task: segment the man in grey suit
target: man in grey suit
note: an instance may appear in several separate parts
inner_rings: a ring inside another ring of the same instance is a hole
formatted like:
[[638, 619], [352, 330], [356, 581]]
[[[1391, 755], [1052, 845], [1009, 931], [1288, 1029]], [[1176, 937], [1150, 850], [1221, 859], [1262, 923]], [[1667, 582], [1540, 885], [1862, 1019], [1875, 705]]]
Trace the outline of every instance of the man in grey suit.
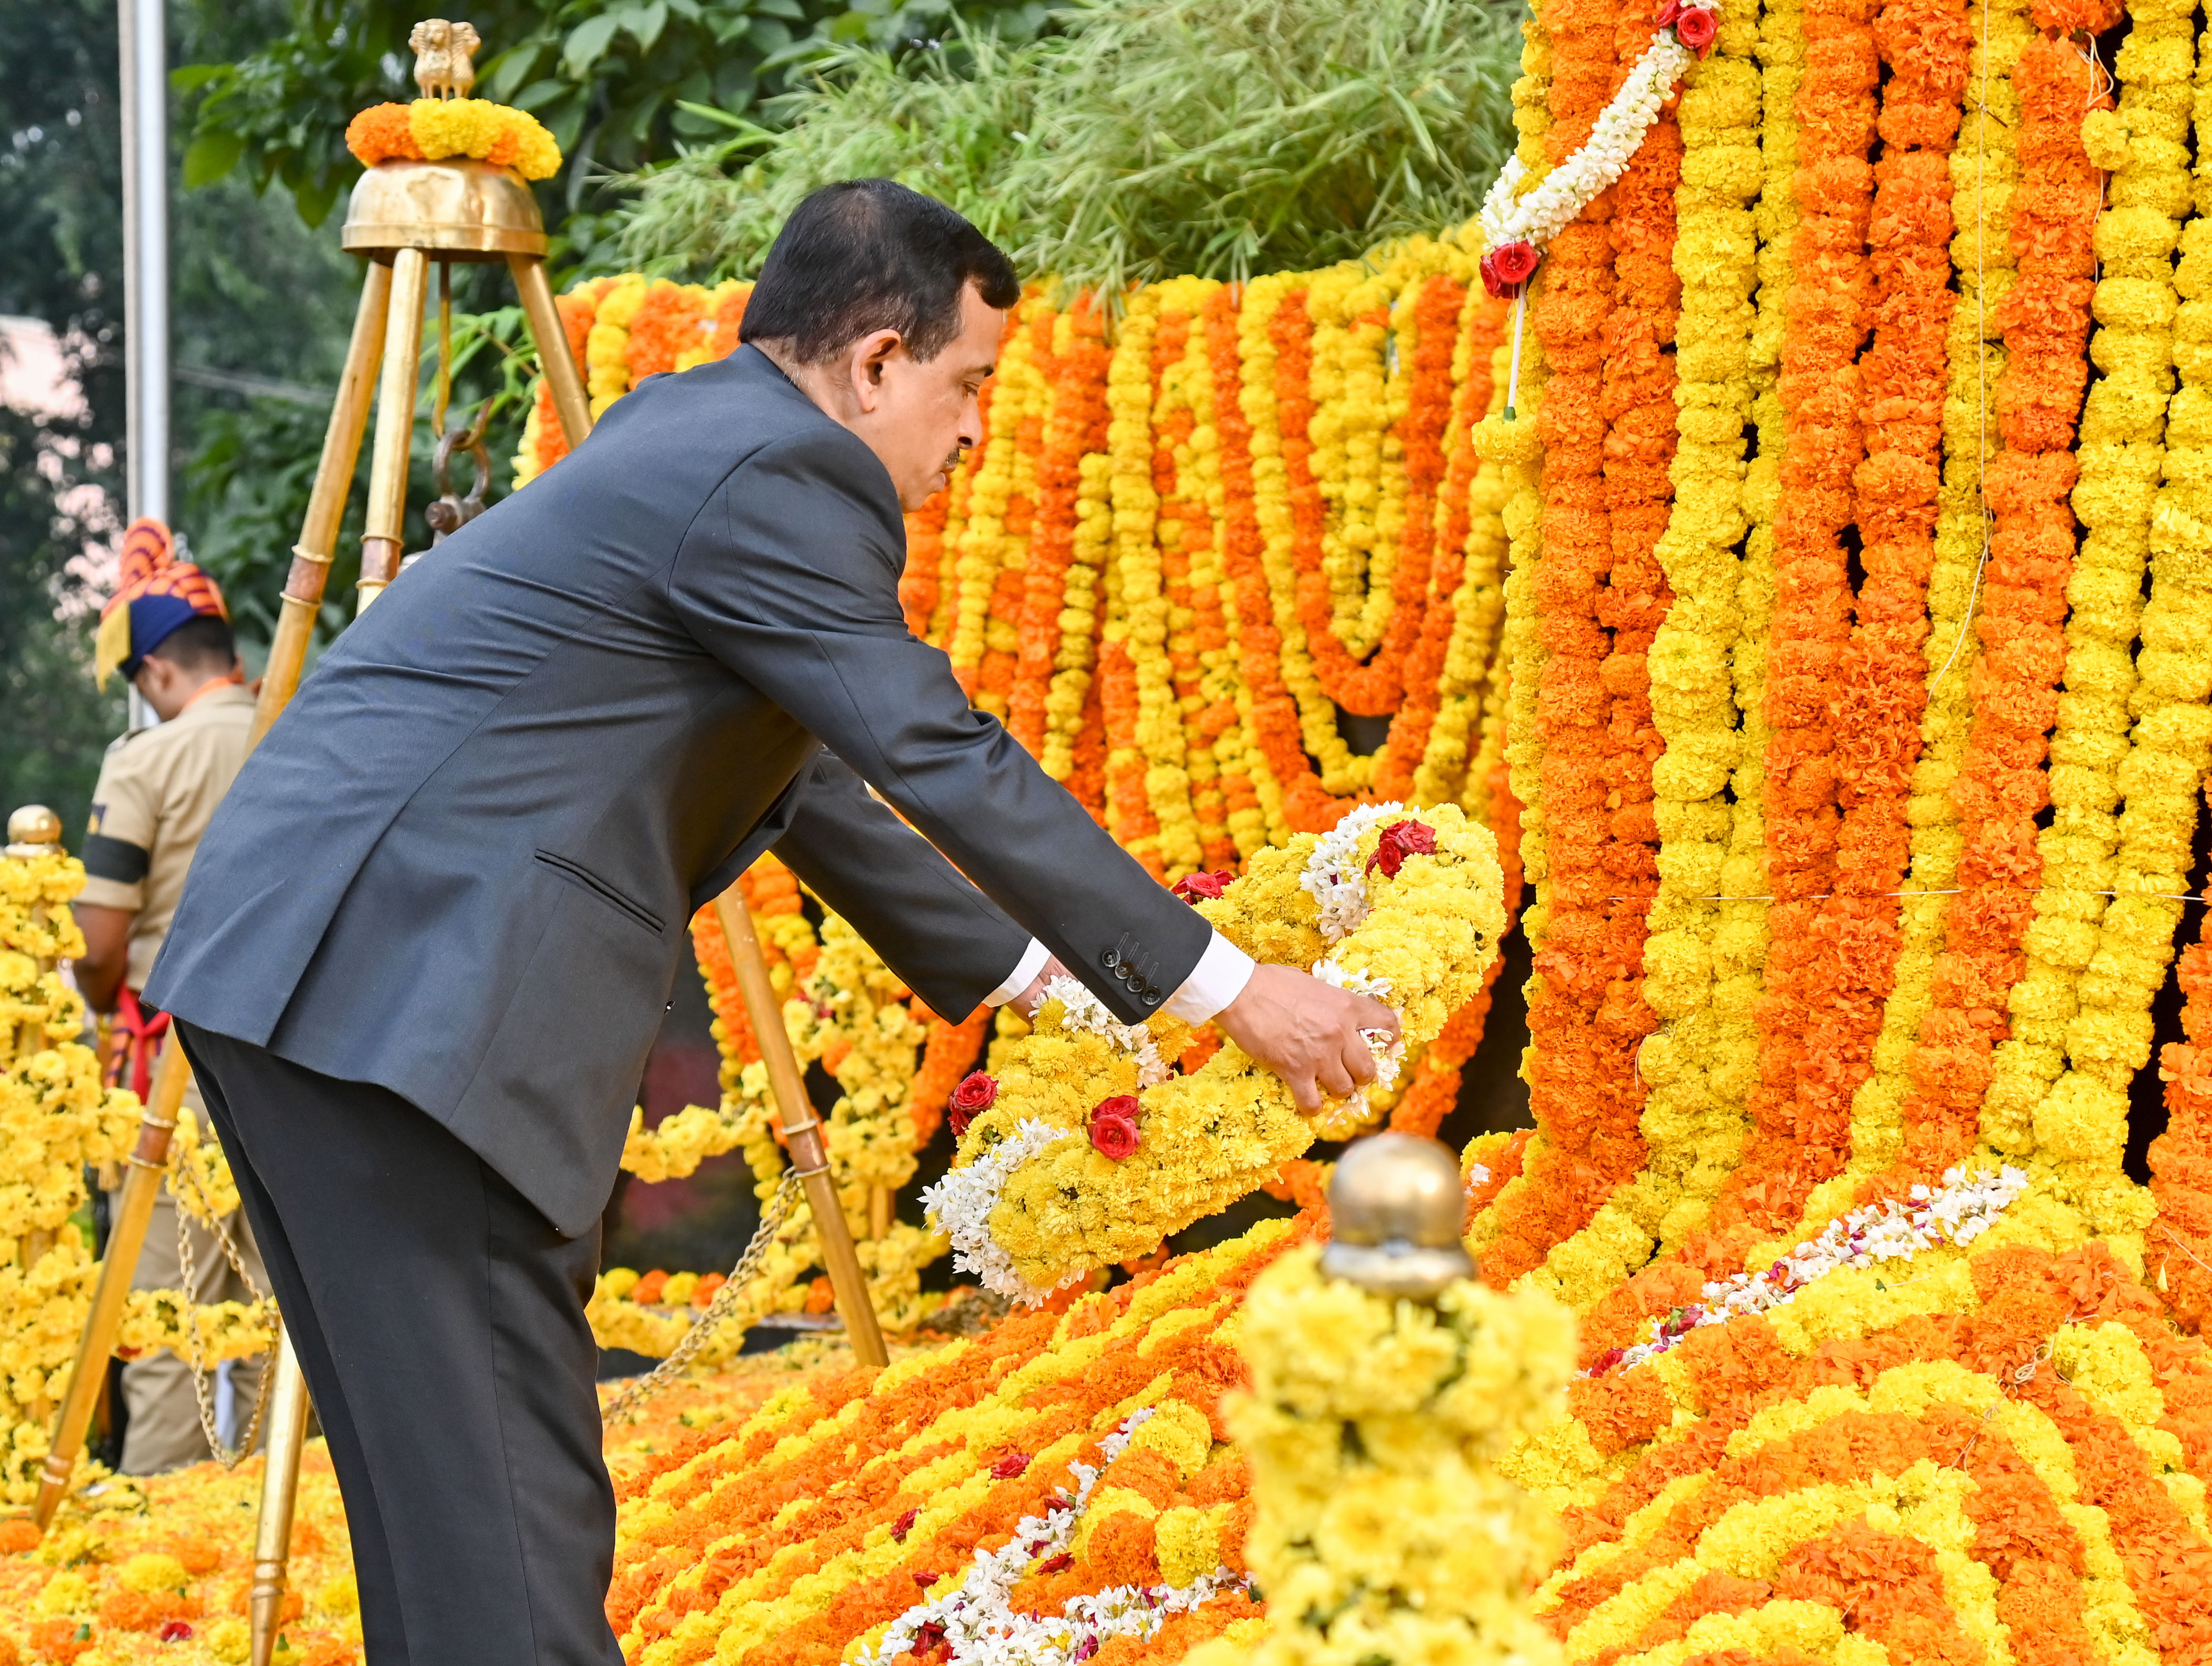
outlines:
[[908, 633], [897, 599], [906, 508], [925, 502], [979, 435], [978, 398], [1019, 286], [1005, 256], [943, 204], [880, 179], [828, 187], [794, 214], [766, 260], [732, 357], [640, 386], [559, 466], [449, 538], [338, 641], [246, 766], [206, 834], [147, 998], [173, 1014], [232, 1164], [325, 1427], [349, 1512], [369, 1666], [620, 1662], [602, 1610], [614, 1539], [584, 1306], [636, 1082], [688, 945], [688, 916], [771, 848], [939, 1012], [1033, 995], [1063, 965], [1130, 1023], [1159, 1008], [1217, 1025], [1313, 1105], [1372, 1076], [1361, 1027], [1395, 1030], [1389, 1009], [1286, 968], [1255, 965], [1148, 876], [989, 717], [969, 709], [943, 656]]

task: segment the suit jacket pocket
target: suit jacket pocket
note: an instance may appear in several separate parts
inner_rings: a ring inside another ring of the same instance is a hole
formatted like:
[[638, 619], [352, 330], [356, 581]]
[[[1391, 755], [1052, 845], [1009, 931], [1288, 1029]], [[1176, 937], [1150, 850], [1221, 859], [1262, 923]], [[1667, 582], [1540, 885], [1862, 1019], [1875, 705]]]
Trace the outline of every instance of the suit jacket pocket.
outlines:
[[657, 936], [664, 934], [664, 925], [659, 916], [575, 861], [541, 848], [533, 851], [535, 859], [602, 899]]

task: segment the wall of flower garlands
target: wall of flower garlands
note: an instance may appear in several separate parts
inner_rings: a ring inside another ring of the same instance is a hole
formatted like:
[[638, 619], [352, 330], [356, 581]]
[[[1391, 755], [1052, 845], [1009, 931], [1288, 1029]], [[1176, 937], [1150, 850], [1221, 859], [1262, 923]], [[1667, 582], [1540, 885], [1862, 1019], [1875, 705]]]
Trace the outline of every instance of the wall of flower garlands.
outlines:
[[[2074, 3], [1796, 3], [1732, 8], [1613, 186], [1550, 241], [1529, 294], [1515, 422], [1490, 398], [1468, 442], [1511, 539], [1492, 663], [1529, 882], [1532, 1133], [1484, 1136], [1468, 1153], [1472, 1242], [1492, 1283], [1559, 1295], [1582, 1316], [1568, 1414], [1525, 1438], [1501, 1465], [1558, 1515], [1565, 1539], [1533, 1604], [1571, 1661], [2203, 1660], [2212, 1645], [2212, 1365], [2196, 1335], [2212, 1304], [2211, 976], [2190, 857], [2212, 739], [2205, 458], [2212, 455], [2212, 166], [2189, 146], [2212, 63], [2187, 9]], [[733, 1439], [703, 1439], [626, 1502], [616, 1608], [633, 1660], [826, 1661], [901, 1642], [915, 1659], [977, 1658], [942, 1599], [1026, 1529], [1066, 1471], [1024, 1486], [1052, 1443], [1108, 1439], [1148, 1395], [1215, 1414], [1232, 1361], [1201, 1389], [1161, 1341], [1143, 1386], [1101, 1369], [1133, 1336], [1235, 1337], [1237, 1286], [1286, 1230], [1274, 1226], [1144, 1282], [1008, 1326], [933, 1369], [812, 1381]], [[940, 526], [917, 528], [908, 605], [1010, 721], [1068, 738], [1047, 757], [1140, 852], [1230, 840], [1235, 739], [1196, 769], [1176, 660], [1176, 570], [1198, 502], [1196, 574], [1231, 546], [1234, 519], [1183, 478], [1235, 449], [1114, 441], [1154, 363], [1150, 433], [1190, 351], [1164, 292], [1111, 339], [1104, 435], [1074, 465], [1103, 510], [1074, 525], [1110, 558], [1152, 528], [1116, 631], [1016, 611], [1004, 555], [1027, 471], [983, 454]], [[1218, 1445], [1113, 1535], [1110, 1566], [1066, 1552], [993, 1573], [1014, 1617], [1151, 1587], [1162, 1624], [1068, 1639], [1064, 1657], [1179, 1658], [1211, 1630], [1254, 1644], [1241, 1595], [1196, 1589], [1185, 1517], [1230, 1495], [1187, 1491], [1231, 1450]], [[1532, 179], [1565, 161], [1651, 35], [1647, 8], [1542, 0], [1514, 97]], [[1213, 303], [1237, 317], [1241, 386], [1328, 387], [1333, 275], [1270, 278]], [[1255, 500], [1356, 427], [1281, 398], [1245, 416]], [[817, 1420], [860, 1454], [794, 1484], [817, 1507], [731, 1557], [729, 1500], [772, 1495]], [[1358, 630], [1354, 558], [1325, 535], [1284, 568], [1289, 618]], [[2142, 1187], [2124, 1171], [2130, 1087], [2160, 1069], [2170, 1120]], [[2153, 1060], [2150, 1003], [2178, 978], [2187, 1040]], [[1310, 743], [1313, 806], [1355, 787]], [[1185, 728], [1180, 759], [1150, 751], [1171, 693]], [[1282, 631], [1268, 645], [1293, 712], [1298, 663]]]
[[[1340, 757], [1309, 714], [1374, 664], [1376, 547], [1346, 532], [1413, 500], [1419, 296], [1461, 256], [1382, 251], [1375, 269], [1401, 273], [1377, 339], [1364, 273], [1279, 275], [1234, 292], [1173, 284], [1133, 297], [1115, 331], [1030, 303], [981, 447], [936, 523], [914, 528], [910, 616], [1106, 824], [1169, 879], [1331, 823], [1364, 787], [1490, 810], [1516, 800], [1529, 898], [1532, 1132], [1484, 1136], [1466, 1154], [1473, 1243], [1492, 1284], [1562, 1298], [1581, 1318], [1565, 1414], [1536, 1415], [1498, 1462], [1559, 1528], [1531, 1605], [1571, 1662], [2203, 1661], [2212, 1650], [2212, 1363], [2197, 1335], [2212, 1300], [2212, 964], [2188, 868], [2212, 732], [2204, 459], [2212, 453], [2212, 132], [2188, 142], [2212, 69], [2191, 12], [2152, 0], [2127, 18], [2093, 0], [1893, 0], [1881, 7], [1776, 0], [1731, 9], [1612, 187], [1547, 243], [1528, 302], [1515, 422], [1504, 421], [1493, 308], [1464, 306], [1433, 509], [1498, 517], [1505, 552], [1437, 542], [1400, 666], [1443, 635], [1433, 713], [1418, 678], [1376, 763]], [[635, 1663], [878, 1660], [1178, 1661], [1206, 1640], [1356, 1666], [1373, 1644], [1322, 1609], [1274, 1613], [1249, 1580], [1255, 1490], [1234, 1426], [1253, 1282], [1320, 1229], [1314, 1212], [872, 1371], [801, 1371], [737, 1426], [697, 1432], [625, 1471], [612, 1618]], [[1652, 33], [1647, 6], [1538, 0], [1515, 102], [1533, 180], [1570, 158]], [[566, 300], [573, 344], [605, 400], [642, 372], [723, 350], [742, 295], [617, 280]], [[1326, 1507], [1352, 1454], [1337, 1426], [1281, 1471], [1307, 1488], [1316, 1554], [1382, 1585], [1408, 1569], [1401, 1522]], [[1264, 1312], [1272, 1371], [1330, 1381], [1346, 1335]], [[2170, 1118], [2144, 1188], [2124, 1171], [2129, 1087], [2160, 1068]], [[1427, 1390], [1436, 1358], [1376, 1347], [1365, 1391]], [[2176, 978], [2187, 1038], [2153, 1061], [2150, 1000]], [[1405, 400], [1377, 419], [1353, 398], [1372, 350]], [[1480, 1527], [1522, 1549], [1541, 1541], [1504, 1498]], [[1458, 605], [1480, 559], [1504, 591], [1502, 615]], [[542, 410], [520, 471], [558, 453]], [[1383, 590], [1413, 596], [1403, 535]]]
[[[901, 593], [915, 630], [947, 650], [961, 683], [1162, 880], [1240, 870], [1247, 857], [1378, 798], [1459, 804], [1498, 828], [1514, 897], [1518, 885], [1496, 639], [1502, 614], [1503, 482], [1469, 446], [1473, 422], [1503, 402], [1505, 310], [1477, 281], [1470, 249], [1449, 239], [1395, 249], [1375, 271], [1346, 266], [1305, 287], [1271, 277], [1248, 289], [1188, 279], [1138, 291], [1113, 324], [1085, 297], [1057, 307], [1038, 292], [1022, 304], [984, 403], [985, 436], [934, 504], [908, 521], [910, 565]], [[558, 301], [596, 411], [651, 374], [710, 362], [734, 350], [749, 285], [702, 287], [628, 276], [584, 283]], [[720, 927], [704, 913], [695, 925], [724, 1051], [724, 1105], [690, 1110], [633, 1138], [629, 1167], [648, 1179], [679, 1174], [710, 1152], [745, 1145], [764, 1189], [781, 1170], [759, 1083], [744, 1089], [750, 1030], [717, 971]], [[830, 1050], [890, 1082], [930, 1065], [867, 1016], [878, 1010], [848, 978], [896, 982], [839, 921], [846, 970], [817, 972], [794, 884], [771, 860], [745, 882], [774, 886], [787, 915], [757, 915], [780, 967], [781, 934], [793, 932], [828, 1031], [796, 1006], [786, 1008], [804, 1060]], [[603, 1341], [664, 1353], [717, 1286], [714, 1274], [661, 1279], [616, 1269], [593, 1309]], [[1486, 986], [1409, 1061], [1398, 1092], [1374, 1096], [1395, 1128], [1432, 1130], [1450, 1107], [1489, 1006]], [[914, 1007], [943, 1079], [930, 1083], [921, 1139], [981, 1035]], [[799, 1222], [744, 1313], [824, 1299], [794, 1237]], [[564, 437], [541, 385], [514, 465], [518, 487], [565, 455]], [[1358, 754], [1339, 732], [1339, 708], [1388, 721], [1388, 740], [1372, 755]], [[903, 1280], [944, 1243], [921, 1235], [886, 1253]], [[877, 1110], [843, 1101], [831, 1119], [833, 1156], [842, 1117], [898, 1114], [888, 1098]], [[921, 1317], [925, 1304], [900, 1296], [889, 1307], [900, 1322]], [[1310, 1195], [1315, 1179], [1299, 1164], [1279, 1189]], [[848, 1209], [856, 1227], [867, 1219], [855, 1170]], [[857, 1028], [836, 1012], [845, 999], [859, 1000]], [[895, 1186], [915, 1171], [900, 1154]]]

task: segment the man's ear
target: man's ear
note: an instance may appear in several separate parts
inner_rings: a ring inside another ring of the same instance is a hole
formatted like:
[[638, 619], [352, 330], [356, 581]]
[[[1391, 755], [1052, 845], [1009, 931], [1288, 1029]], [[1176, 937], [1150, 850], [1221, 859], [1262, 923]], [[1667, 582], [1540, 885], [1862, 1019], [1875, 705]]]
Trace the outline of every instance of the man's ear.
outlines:
[[871, 333], [858, 344], [854, 362], [855, 375], [855, 394], [864, 412], [874, 410], [881, 392], [883, 368], [887, 361], [903, 346], [902, 337], [896, 331], [883, 330]]

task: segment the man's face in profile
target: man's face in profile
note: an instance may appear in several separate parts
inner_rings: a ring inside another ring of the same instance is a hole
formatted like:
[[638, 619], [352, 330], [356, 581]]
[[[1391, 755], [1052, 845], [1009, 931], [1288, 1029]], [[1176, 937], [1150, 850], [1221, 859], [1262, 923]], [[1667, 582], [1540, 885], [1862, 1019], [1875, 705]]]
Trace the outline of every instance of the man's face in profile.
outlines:
[[914, 358], [897, 337], [860, 366], [862, 414], [852, 425], [886, 465], [903, 509], [915, 511], [945, 487], [963, 451], [979, 443], [981, 432], [980, 393], [994, 369], [1007, 315], [985, 301], [972, 283], [963, 289], [960, 332], [938, 353], [926, 361]]

